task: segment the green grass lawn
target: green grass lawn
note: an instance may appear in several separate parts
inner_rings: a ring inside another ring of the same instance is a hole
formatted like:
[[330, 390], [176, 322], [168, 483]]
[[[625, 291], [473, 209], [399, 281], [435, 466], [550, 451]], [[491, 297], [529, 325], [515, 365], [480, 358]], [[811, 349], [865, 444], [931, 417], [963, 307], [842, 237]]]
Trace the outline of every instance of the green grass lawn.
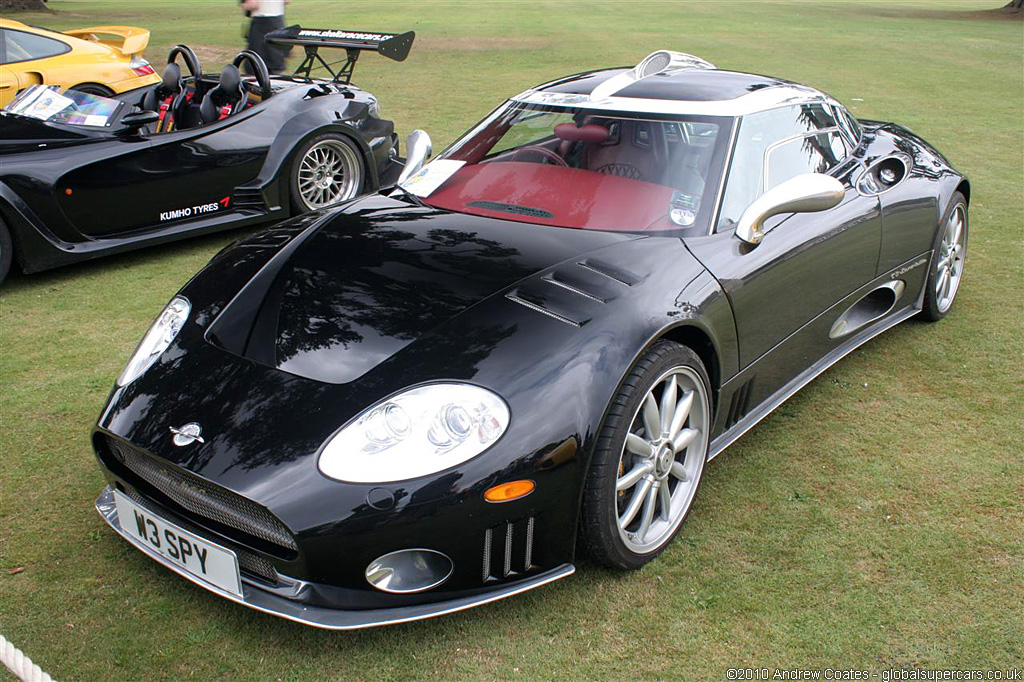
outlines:
[[[103, 483], [90, 449], [88, 433], [118, 372], [153, 317], [183, 282], [236, 233], [203, 238], [31, 276], [13, 274], [0, 291], [0, 631], [58, 679], [136, 679], [616, 678], [725, 679], [727, 667], [1002, 668], [1024, 665], [1024, 367], [1021, 338], [1024, 331], [1024, 22], [989, 11], [1005, 0], [970, 2], [545, 2], [501, 0], [406, 2], [294, 0], [288, 19], [312, 26], [417, 31], [417, 43], [404, 64], [364, 55], [355, 81], [377, 94], [403, 136], [416, 126], [430, 131], [438, 150], [506, 97], [554, 76], [607, 65], [630, 64], [659, 47], [695, 53], [727, 68], [769, 73], [823, 88], [851, 106], [857, 116], [899, 121], [933, 143], [973, 180], [968, 269], [954, 312], [938, 325], [907, 322], [858, 350], [806, 388], [712, 463], [690, 520], [665, 555], [639, 572], [621, 575], [583, 563], [575, 577], [504, 602], [430, 621], [352, 633], [319, 631], [279, 620], [218, 599], [155, 564], [107, 529], [92, 507]], [[212, 72], [242, 48], [240, 16], [232, 0], [143, 2], [50, 0], [54, 14], [16, 17], [59, 29], [100, 24], [132, 24], [153, 29], [148, 57], [157, 65], [177, 41], [198, 46]]]

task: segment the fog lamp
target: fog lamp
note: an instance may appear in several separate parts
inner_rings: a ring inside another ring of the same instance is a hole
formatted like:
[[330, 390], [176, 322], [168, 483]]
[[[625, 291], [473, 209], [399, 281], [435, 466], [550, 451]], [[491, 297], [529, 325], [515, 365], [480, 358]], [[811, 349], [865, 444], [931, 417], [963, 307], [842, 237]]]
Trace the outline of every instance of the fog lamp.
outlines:
[[385, 554], [369, 564], [365, 572], [366, 579], [374, 587], [385, 592], [399, 594], [422, 592], [438, 586], [447, 580], [453, 572], [453, 564], [450, 558], [440, 552], [427, 549], [406, 549]]

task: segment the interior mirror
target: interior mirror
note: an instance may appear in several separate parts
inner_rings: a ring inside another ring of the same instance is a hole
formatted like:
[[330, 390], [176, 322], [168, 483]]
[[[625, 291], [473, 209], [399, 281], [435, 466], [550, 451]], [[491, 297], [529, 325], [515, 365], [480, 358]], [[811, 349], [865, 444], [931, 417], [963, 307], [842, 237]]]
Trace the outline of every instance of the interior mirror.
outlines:
[[408, 135], [406, 143], [406, 152], [407, 156], [404, 167], [398, 179], [398, 183], [402, 183], [412, 175], [423, 167], [427, 160], [432, 155], [432, 143], [428, 134], [422, 130], [414, 130]]
[[740, 217], [735, 234], [743, 241], [752, 245], [760, 244], [764, 236], [764, 222], [769, 218], [779, 214], [823, 211], [832, 208], [840, 203], [845, 195], [845, 190], [841, 182], [826, 174], [808, 173], [796, 176], [774, 187], [750, 204]]
[[147, 125], [156, 124], [159, 120], [159, 114], [154, 111], [138, 111], [125, 114], [119, 121], [129, 132], [136, 132]]

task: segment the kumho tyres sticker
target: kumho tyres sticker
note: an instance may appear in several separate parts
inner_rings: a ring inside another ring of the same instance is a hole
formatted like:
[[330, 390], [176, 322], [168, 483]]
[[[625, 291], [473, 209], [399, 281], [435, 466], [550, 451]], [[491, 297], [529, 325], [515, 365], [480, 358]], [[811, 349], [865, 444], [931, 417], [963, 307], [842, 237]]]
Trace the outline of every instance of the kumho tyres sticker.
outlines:
[[212, 213], [215, 213], [228, 208], [230, 201], [230, 196], [227, 196], [215, 202], [179, 208], [168, 211], [161, 212], [159, 215], [160, 222], [179, 220]]

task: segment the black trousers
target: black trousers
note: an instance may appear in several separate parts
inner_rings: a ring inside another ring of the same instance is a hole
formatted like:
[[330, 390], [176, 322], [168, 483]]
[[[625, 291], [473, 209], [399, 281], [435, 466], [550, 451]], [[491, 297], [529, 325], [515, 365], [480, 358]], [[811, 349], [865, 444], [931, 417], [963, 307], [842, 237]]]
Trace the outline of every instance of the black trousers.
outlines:
[[270, 16], [268, 17], [252, 17], [248, 35], [248, 48], [261, 56], [265, 62], [271, 75], [285, 71], [285, 58], [287, 51], [278, 46], [266, 42], [265, 38], [268, 33], [284, 27], [284, 16]]

